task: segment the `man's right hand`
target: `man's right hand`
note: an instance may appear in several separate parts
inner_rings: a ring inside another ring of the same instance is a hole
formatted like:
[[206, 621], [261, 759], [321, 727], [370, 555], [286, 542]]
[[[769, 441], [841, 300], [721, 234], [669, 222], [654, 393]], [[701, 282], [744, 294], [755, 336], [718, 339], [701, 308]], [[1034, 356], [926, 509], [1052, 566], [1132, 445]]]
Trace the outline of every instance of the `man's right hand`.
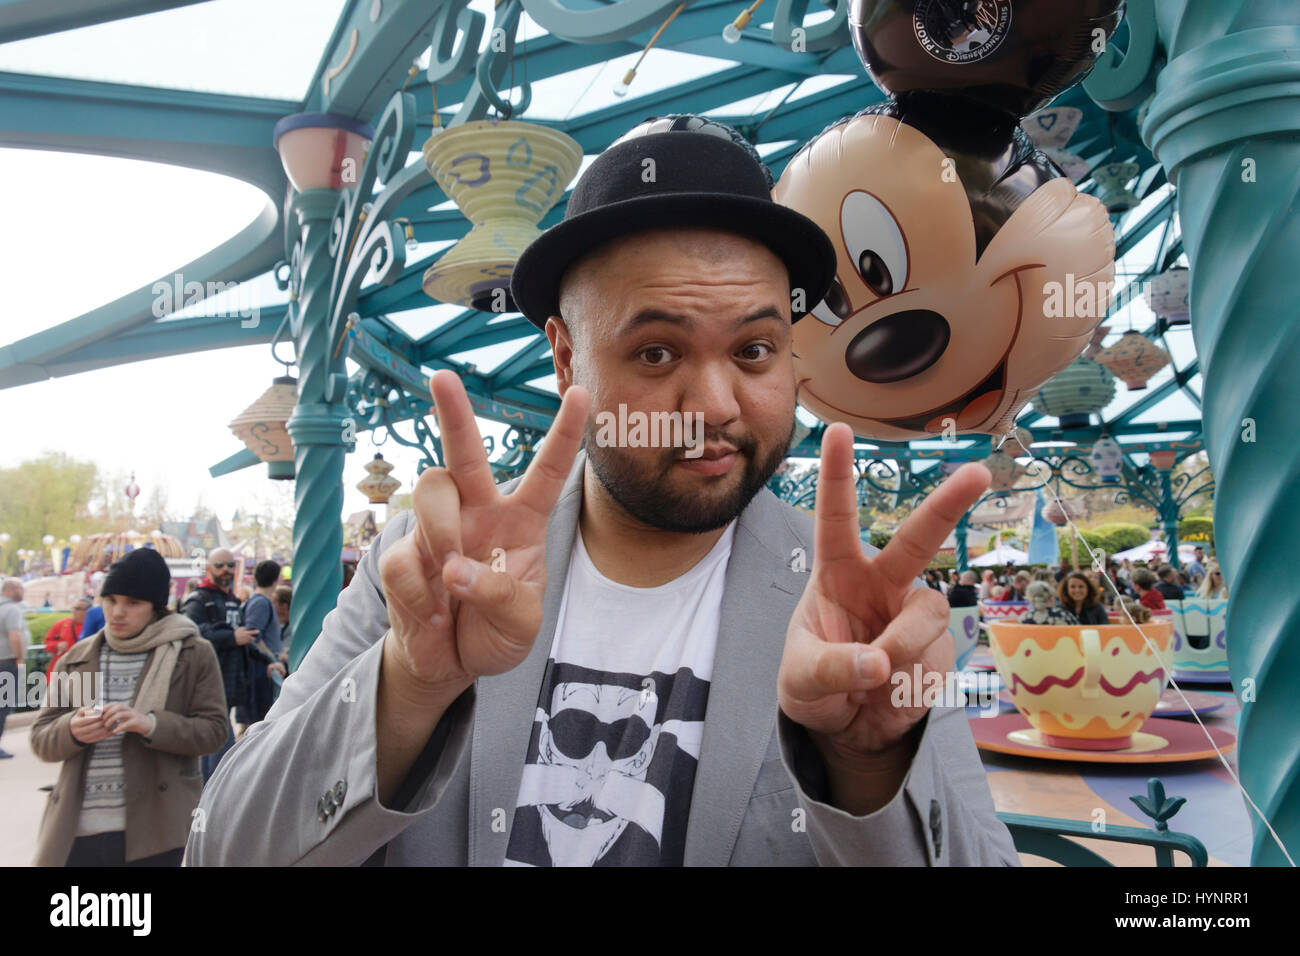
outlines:
[[245, 645], [253, 642], [257, 637], [259, 631], [255, 629], [248, 629], [241, 627], [237, 627], [234, 631], [236, 645]]
[[503, 497], [497, 489], [464, 387], [454, 372], [435, 372], [431, 382], [446, 468], [429, 468], [420, 477], [413, 492], [414, 530], [386, 549], [378, 565], [391, 628], [383, 643], [377, 706], [377, 784], [380, 803], [387, 806], [448, 707], [479, 677], [507, 672], [525, 660], [540, 630], [545, 583], [545, 529], [582, 441], [590, 398], [583, 388], [569, 387], [543, 445], [512, 494]]
[[544, 544], [547, 523], [581, 444], [590, 400], [585, 388], [570, 388], [538, 454], [513, 492], [505, 497], [498, 492], [464, 387], [454, 372], [438, 371], [431, 382], [446, 468], [430, 468], [420, 476], [413, 494], [416, 528], [385, 551], [379, 565], [392, 629], [385, 648], [385, 676], [400, 682], [405, 697], [457, 695], [479, 676], [500, 674], [514, 668], [527, 656], [540, 628], [546, 578]]
[[115, 731], [109, 728], [104, 721], [102, 713], [98, 713], [89, 708], [83, 707], [74, 712], [70, 720], [70, 729], [75, 740], [84, 745], [90, 745], [115, 735]]

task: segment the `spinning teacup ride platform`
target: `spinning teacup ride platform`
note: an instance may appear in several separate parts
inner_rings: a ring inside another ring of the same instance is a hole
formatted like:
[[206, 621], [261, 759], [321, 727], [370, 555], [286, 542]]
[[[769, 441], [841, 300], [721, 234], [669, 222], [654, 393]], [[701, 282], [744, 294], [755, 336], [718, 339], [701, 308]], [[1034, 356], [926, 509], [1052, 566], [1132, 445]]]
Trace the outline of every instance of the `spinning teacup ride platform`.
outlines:
[[[1004, 814], [1036, 814], [1050, 817], [1107, 821], [1107, 825], [1142, 826], [1150, 823], [1133, 814], [1133, 797], [1147, 789], [1155, 768], [1171, 793], [1188, 798], [1181, 808], [1176, 829], [1196, 836], [1205, 845], [1211, 864], [1248, 865], [1251, 829], [1240, 794], [1221, 758], [1235, 771], [1237, 701], [1230, 692], [1184, 691], [1169, 684], [1175, 631], [1168, 619], [1135, 626], [1038, 626], [996, 621], [989, 626], [990, 654], [1003, 690], [1000, 697], [1016, 709], [968, 708], [972, 734], [982, 756], [997, 811]], [[1115, 864], [1150, 865], [1150, 856], [1133, 855], [1134, 848], [1115, 843], [1093, 848]]]

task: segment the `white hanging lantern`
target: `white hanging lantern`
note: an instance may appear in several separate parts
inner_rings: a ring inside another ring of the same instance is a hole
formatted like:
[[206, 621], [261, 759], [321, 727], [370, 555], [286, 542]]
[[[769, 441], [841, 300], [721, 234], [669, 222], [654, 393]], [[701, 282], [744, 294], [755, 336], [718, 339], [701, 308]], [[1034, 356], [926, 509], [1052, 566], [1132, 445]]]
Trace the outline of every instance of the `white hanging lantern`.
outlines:
[[1121, 447], [1112, 437], [1104, 436], [1095, 443], [1089, 456], [1089, 462], [1104, 484], [1119, 483], [1123, 462], [1123, 456]]
[[1155, 277], [1147, 284], [1145, 296], [1149, 306], [1154, 313], [1167, 321], [1170, 326], [1190, 324], [1189, 289], [1190, 272], [1186, 267], [1175, 266]]
[[401, 482], [389, 476], [395, 465], [383, 459], [382, 453], [376, 453], [373, 459], [364, 466], [368, 475], [354, 486], [366, 495], [370, 504], [387, 504], [392, 496], [401, 486]]
[[1075, 107], [1061, 106], [1052, 106], [1037, 111], [1024, 118], [1021, 122], [1021, 126], [1034, 144], [1041, 149], [1054, 148], [1064, 148], [1068, 143], [1077, 129], [1083, 117], [1083, 111]]
[[1137, 206], [1139, 201], [1135, 194], [1129, 189], [1129, 184], [1141, 173], [1141, 167], [1135, 162], [1105, 164], [1092, 172], [1098, 186], [1098, 198], [1112, 215], [1127, 212]]
[[1168, 352], [1136, 331], [1128, 331], [1112, 346], [1098, 350], [1093, 356], [1094, 360], [1106, 367], [1111, 373], [1125, 382], [1129, 390], [1145, 389], [1149, 380], [1172, 361]]

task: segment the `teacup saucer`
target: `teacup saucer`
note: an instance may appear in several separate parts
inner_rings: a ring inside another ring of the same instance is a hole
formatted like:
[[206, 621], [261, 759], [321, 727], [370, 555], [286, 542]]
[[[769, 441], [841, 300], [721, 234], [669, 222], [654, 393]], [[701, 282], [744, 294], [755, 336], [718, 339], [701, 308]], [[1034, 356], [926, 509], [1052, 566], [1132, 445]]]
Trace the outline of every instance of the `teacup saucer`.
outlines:
[[1228, 671], [1224, 669], [1219, 671], [1209, 671], [1199, 672], [1174, 670], [1172, 679], [1179, 684], [1205, 685], [1230, 684], [1230, 676]]
[[[982, 750], [1053, 760], [1108, 763], [1137, 763], [1180, 762], [1216, 757], [1214, 749], [1197, 723], [1160, 718], [1150, 718], [1134, 736], [1132, 746], [1121, 750], [1093, 751], [1053, 747], [1043, 744], [1041, 736], [1022, 715], [1017, 712], [993, 717], [972, 716], [968, 719], [976, 745]], [[1236, 748], [1236, 736], [1218, 728], [1208, 727], [1208, 731], [1219, 751], [1226, 753]]]

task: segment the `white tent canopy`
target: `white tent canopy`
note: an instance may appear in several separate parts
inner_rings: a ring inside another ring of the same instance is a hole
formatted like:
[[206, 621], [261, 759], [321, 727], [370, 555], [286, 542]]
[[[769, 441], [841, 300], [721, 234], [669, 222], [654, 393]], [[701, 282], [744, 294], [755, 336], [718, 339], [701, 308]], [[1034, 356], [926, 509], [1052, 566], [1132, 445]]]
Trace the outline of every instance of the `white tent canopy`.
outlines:
[[[1144, 544], [1128, 550], [1114, 554], [1113, 559], [1117, 561], [1122, 561], [1126, 559], [1132, 561], [1145, 561], [1149, 565], [1155, 562], [1162, 562], [1167, 560], [1167, 542], [1153, 539]], [[1180, 563], [1184, 568], [1193, 559], [1195, 544], [1191, 543], [1180, 543], [1178, 550]]]
[[1028, 564], [1028, 554], [1016, 548], [1001, 543], [998, 547], [975, 559], [969, 563], [974, 567], [981, 567], [1002, 566], [1009, 562], [1017, 565]]

